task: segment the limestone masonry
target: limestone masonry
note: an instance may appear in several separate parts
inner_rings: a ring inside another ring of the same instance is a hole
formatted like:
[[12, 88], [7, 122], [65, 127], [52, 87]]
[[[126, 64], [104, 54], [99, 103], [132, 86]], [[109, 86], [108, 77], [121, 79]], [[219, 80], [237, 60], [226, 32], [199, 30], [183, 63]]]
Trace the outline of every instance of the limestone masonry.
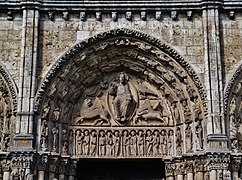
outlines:
[[[160, 176], [155, 179], [182, 180], [232, 180], [242, 179], [242, 4], [240, 0], [179, 0], [113, 1], [109, 0], [99, 1], [62, 0], [54, 1], [49, 0], [29, 1], [0, 0], [0, 165], [0, 180], [50, 180], [54, 179], [65, 180], [83, 180], [81, 165], [92, 160], [112, 160], [116, 162], [138, 160], [146, 162], [159, 160], [161, 164]], [[101, 179], [106, 177], [92, 176], [88, 179]], [[95, 175], [95, 164], [92, 171]], [[132, 179], [130, 175], [125, 179]]]

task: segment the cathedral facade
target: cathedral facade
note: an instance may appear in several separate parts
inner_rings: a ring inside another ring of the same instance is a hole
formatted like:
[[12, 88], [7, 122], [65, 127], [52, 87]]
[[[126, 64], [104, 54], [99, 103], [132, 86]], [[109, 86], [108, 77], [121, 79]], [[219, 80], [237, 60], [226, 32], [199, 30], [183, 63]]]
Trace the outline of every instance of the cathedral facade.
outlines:
[[56, 1], [45, 0], [29, 1], [0, 0], [0, 145], [1, 180], [50, 180], [54, 179], [65, 180], [96, 179], [156, 179], [179, 180], [236, 180], [242, 178], [242, 14], [241, 0], [179, 0], [113, 1], [109, 0], [99, 1], [60, 0]]

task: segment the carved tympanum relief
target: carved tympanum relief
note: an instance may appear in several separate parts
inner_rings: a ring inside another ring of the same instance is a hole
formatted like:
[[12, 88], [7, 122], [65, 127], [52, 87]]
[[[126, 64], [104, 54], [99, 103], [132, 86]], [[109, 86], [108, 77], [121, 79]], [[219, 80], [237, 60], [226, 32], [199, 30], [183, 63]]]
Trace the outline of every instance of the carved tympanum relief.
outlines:
[[[82, 44], [75, 45], [76, 51], [65, 55], [69, 62], [62, 66], [55, 66], [61, 70], [51, 72], [47, 75], [54, 78], [44, 93], [41, 117], [41, 128], [40, 147], [41, 151], [48, 151], [65, 155], [85, 157], [145, 157], [150, 156], [154, 157], [179, 156], [185, 153], [192, 153], [203, 150], [203, 119], [204, 115], [202, 91], [198, 89], [198, 79], [193, 77], [194, 73], [184, 60], [170, 51], [164, 46], [160, 49], [155, 46], [144, 41], [133, 38], [121, 36], [102, 41], [92, 45], [85, 50], [77, 50], [82, 48]], [[70, 70], [65, 70], [66, 66]]]

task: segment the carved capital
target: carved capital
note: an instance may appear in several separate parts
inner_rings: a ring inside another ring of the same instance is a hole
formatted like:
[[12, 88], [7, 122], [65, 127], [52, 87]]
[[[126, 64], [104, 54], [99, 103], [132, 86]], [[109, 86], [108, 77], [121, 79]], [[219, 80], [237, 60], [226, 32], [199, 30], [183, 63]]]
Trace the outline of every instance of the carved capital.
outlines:
[[241, 160], [242, 158], [240, 157], [232, 157], [231, 159], [232, 163], [231, 161], [231, 166], [232, 172], [239, 172], [241, 165]]
[[179, 162], [177, 163], [176, 164], [176, 172], [175, 170], [176, 175], [180, 175], [184, 174], [185, 165], [184, 162]]
[[197, 159], [196, 161], [195, 159], [195, 171], [198, 172], [203, 172], [204, 170], [205, 160], [201, 159]]
[[2, 171], [5, 172], [9, 172], [10, 171], [10, 167], [11, 161], [6, 159], [4, 159], [4, 161], [3, 159], [1, 163], [2, 169]]
[[167, 177], [172, 176], [174, 176], [174, 173], [176, 166], [174, 163], [166, 163], [165, 167], [166, 175]]
[[61, 174], [66, 174], [67, 172], [67, 161], [65, 160], [60, 160], [58, 164], [58, 173]]
[[71, 163], [70, 161], [67, 169], [68, 171], [68, 175], [71, 176], [75, 176], [76, 174], [76, 164], [77, 162], [76, 161], [72, 161]]
[[45, 171], [47, 169], [47, 165], [48, 157], [46, 156], [40, 156], [38, 160], [38, 165], [37, 163], [38, 170]]
[[193, 168], [194, 170], [193, 163], [192, 161], [188, 161], [186, 162], [185, 163], [185, 171], [188, 173], [193, 173]]
[[55, 173], [57, 169], [57, 164], [58, 166], [57, 162], [57, 158], [52, 158], [51, 160], [50, 158], [49, 164], [49, 168], [48, 166], [49, 172], [54, 173]]

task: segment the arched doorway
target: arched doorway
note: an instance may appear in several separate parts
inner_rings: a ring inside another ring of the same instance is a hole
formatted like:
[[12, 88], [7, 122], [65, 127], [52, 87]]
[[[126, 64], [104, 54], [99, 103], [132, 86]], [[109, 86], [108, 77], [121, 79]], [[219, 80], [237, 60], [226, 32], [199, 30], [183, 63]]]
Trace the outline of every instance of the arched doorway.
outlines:
[[[65, 159], [90, 159], [95, 158], [104, 159], [160, 159], [167, 159], [178, 158], [180, 162], [183, 155], [190, 155], [204, 152], [204, 116], [206, 112], [203, 89], [196, 74], [185, 60], [172, 49], [159, 41], [142, 33], [125, 29], [119, 29], [101, 34], [77, 44], [68, 52], [60, 58], [47, 75], [39, 91], [36, 106], [40, 111], [38, 144], [38, 152], [47, 153]], [[124, 160], [132, 164], [135, 160]], [[122, 161], [111, 161], [118, 164]]]
[[160, 180], [165, 177], [165, 165], [162, 161], [162, 159], [118, 159], [120, 160], [114, 159], [80, 159], [77, 165], [77, 174], [76, 178], [79, 180], [92, 180], [96, 179], [101, 180], [150, 180]]

